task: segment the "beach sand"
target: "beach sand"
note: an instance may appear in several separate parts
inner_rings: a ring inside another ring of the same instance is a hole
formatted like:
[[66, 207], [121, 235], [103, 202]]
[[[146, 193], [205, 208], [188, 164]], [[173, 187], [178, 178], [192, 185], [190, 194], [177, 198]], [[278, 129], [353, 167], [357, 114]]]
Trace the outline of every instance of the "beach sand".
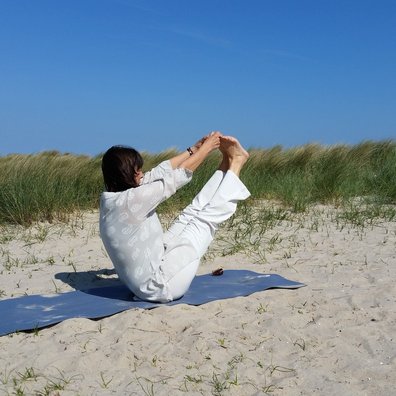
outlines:
[[[392, 395], [396, 388], [396, 223], [378, 220], [363, 227], [351, 224], [339, 216], [339, 209], [318, 205], [303, 214], [295, 214], [274, 223], [261, 235], [234, 233], [244, 219], [241, 215], [220, 231], [199, 270], [200, 275], [221, 266], [225, 269], [247, 269], [264, 273], [276, 273], [290, 279], [305, 283], [306, 287], [295, 290], [274, 289], [242, 297], [213, 302], [199, 306], [178, 305], [147, 310], [131, 310], [99, 320], [71, 319], [39, 331], [23, 332], [0, 337], [0, 394], [38, 395], [221, 395]], [[0, 250], [0, 298], [4, 299], [29, 294], [46, 294], [109, 285], [117, 279], [98, 235], [97, 213], [86, 213], [72, 219], [69, 224], [37, 224], [27, 229], [15, 226], [1, 227]]]

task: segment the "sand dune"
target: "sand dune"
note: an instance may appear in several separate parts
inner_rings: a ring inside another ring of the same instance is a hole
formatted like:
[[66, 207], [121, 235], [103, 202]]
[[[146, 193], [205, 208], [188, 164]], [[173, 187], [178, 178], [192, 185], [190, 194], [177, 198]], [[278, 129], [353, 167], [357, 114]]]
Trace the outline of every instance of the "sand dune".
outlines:
[[[266, 394], [299, 395], [392, 395], [396, 386], [395, 360], [396, 356], [396, 223], [378, 222], [360, 228], [339, 220], [336, 209], [328, 207], [315, 207], [309, 213], [294, 216], [279, 222], [262, 236], [259, 244], [245, 244], [232, 250], [233, 236], [230, 227], [222, 229], [198, 273], [206, 273], [217, 267], [248, 269], [265, 273], [277, 273], [288, 278], [306, 283], [307, 287], [296, 290], [272, 290], [256, 293], [248, 297], [217, 301], [197, 307], [182, 305], [145, 310], [131, 310], [100, 320], [72, 319], [37, 332], [12, 334], [0, 338], [0, 394], [121, 395], [173, 395], [177, 394], [208, 395], [262, 395]], [[87, 213], [66, 225], [40, 224], [30, 228], [6, 227], [1, 228], [0, 259], [0, 294], [2, 299], [28, 294], [52, 293], [111, 284], [116, 277], [98, 236], [97, 213]]]

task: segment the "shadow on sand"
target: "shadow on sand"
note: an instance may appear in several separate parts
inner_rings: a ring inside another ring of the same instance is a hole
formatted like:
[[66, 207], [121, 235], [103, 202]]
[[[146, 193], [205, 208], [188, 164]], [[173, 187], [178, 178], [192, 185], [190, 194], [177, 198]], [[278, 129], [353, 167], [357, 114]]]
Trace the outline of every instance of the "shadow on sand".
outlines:
[[119, 286], [123, 284], [118, 278], [114, 269], [102, 269], [100, 270], [93, 270], [77, 272], [62, 272], [55, 274], [55, 278], [69, 285], [75, 289], [78, 290], [84, 291], [88, 289], [113, 286]]

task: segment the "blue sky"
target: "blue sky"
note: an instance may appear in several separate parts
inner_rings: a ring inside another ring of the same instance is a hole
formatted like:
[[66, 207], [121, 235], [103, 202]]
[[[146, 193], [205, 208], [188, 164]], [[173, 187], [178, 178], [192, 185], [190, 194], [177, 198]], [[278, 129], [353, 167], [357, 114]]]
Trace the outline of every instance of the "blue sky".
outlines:
[[28, 153], [54, 149], [59, 151], [96, 155], [114, 144], [126, 144], [155, 153], [170, 147], [183, 149], [211, 130], [219, 130], [237, 137], [246, 147], [269, 147], [278, 144], [288, 147], [313, 142], [324, 144], [348, 143], [353, 144], [367, 139], [376, 140], [396, 137], [396, 1], [373, 0], [58, 0], [0, 0], [0, 155], [17, 152]]

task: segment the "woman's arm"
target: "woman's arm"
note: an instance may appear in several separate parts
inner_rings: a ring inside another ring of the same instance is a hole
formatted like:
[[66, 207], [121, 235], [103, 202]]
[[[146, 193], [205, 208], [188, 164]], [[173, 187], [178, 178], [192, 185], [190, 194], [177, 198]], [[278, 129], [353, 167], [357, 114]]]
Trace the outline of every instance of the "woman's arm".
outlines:
[[169, 165], [171, 169], [181, 168], [193, 171], [201, 164], [210, 152], [219, 147], [220, 137], [223, 135], [219, 132], [212, 132], [211, 134], [206, 136], [201, 139], [191, 148], [192, 154], [186, 151], [173, 157], [168, 160], [164, 161], [149, 171], [145, 172], [141, 181], [141, 185], [147, 184], [157, 180], [162, 179]]
[[[173, 157], [169, 160], [173, 169], [175, 169], [179, 167], [182, 162], [183, 162], [190, 157], [190, 153], [186, 150], [184, 152]], [[193, 150], [193, 153], [197, 151], [197, 149], [192, 146], [190, 149]]]
[[[179, 168], [181, 164], [191, 156], [197, 152], [209, 135], [206, 135], [195, 143], [193, 146], [191, 146], [186, 150], [182, 153], [170, 159], [170, 163], [171, 163], [173, 169]], [[219, 132], [212, 132], [212, 134], [217, 133], [219, 134]]]
[[204, 138], [204, 140], [199, 148], [191, 155], [187, 152], [188, 156], [183, 159], [177, 167], [187, 169], [191, 171], [195, 171], [199, 166], [205, 160], [209, 153], [216, 149], [220, 146], [220, 140], [221, 132], [216, 132]]

